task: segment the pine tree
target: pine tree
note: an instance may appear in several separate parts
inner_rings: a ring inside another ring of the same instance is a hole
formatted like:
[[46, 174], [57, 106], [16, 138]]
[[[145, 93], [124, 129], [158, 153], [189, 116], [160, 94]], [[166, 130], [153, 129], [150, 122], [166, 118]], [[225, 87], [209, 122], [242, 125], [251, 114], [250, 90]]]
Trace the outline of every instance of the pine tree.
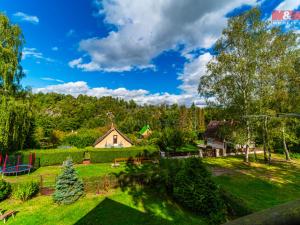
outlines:
[[56, 184], [55, 193], [54, 191], [53, 198], [54, 202], [58, 203], [59, 204], [71, 204], [79, 199], [84, 193], [84, 187], [83, 183], [78, 177], [77, 173], [73, 167], [73, 163], [71, 158], [67, 158], [67, 159], [63, 164], [63, 171], [61, 175], [59, 175]]

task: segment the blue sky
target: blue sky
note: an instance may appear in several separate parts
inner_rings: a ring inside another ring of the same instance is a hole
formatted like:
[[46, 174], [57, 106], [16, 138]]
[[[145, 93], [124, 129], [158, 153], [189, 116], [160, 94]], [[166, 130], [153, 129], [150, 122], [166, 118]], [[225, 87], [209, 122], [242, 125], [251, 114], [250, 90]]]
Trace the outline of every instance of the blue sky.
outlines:
[[273, 9], [295, 9], [299, 7], [300, 1], [292, 0], [204, 0], [200, 1], [194, 0], [102, 0], [78, 0], [74, 1], [60, 0], [0, 0], [0, 10], [8, 16], [13, 23], [17, 23], [22, 28], [26, 41], [23, 52], [22, 64], [26, 72], [26, 77], [22, 83], [26, 86], [31, 86], [34, 92], [55, 92], [75, 95], [84, 94], [100, 97], [109, 95], [126, 99], [133, 99], [142, 104], [176, 103], [190, 105], [193, 101], [198, 105], [204, 104], [197, 94], [197, 87], [200, 76], [205, 73], [205, 65], [211, 58], [211, 48], [220, 35], [229, 17], [234, 16], [257, 5], [262, 9], [264, 18], [268, 19]]

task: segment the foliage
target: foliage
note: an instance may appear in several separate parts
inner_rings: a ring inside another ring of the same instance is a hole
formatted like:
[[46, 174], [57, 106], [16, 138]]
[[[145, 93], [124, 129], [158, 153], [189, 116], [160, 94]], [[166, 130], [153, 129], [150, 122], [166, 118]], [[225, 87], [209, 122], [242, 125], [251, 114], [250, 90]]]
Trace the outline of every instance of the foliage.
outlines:
[[30, 103], [27, 99], [22, 99], [18, 100], [13, 97], [2, 96], [0, 100], [0, 148], [6, 150], [12, 150], [23, 149], [24, 144], [28, 135], [30, 135], [31, 127], [32, 126], [31, 121], [33, 117]]
[[7, 17], [0, 12], [0, 81], [0, 93], [1, 97], [0, 102], [0, 148], [6, 150], [12, 150], [21, 149], [24, 147], [25, 141], [29, 141], [32, 132], [33, 132], [32, 128], [33, 124], [31, 123], [32, 117], [31, 103], [29, 99], [27, 91], [22, 89], [20, 82], [24, 75], [22, 68], [20, 64], [22, 53], [22, 48], [24, 41], [21, 29], [16, 25], [11, 24]]
[[[177, 130], [181, 130], [184, 132], [202, 132], [205, 128], [204, 113], [204, 109], [196, 107], [189, 107], [175, 105], [169, 106], [168, 105], [154, 106], [146, 105], [142, 106], [138, 105], [132, 101], [128, 102], [110, 97], [104, 97], [98, 98], [80, 95], [76, 98], [72, 96], [53, 93], [44, 94], [41, 93], [32, 95], [35, 112], [35, 121], [36, 129], [42, 128], [42, 133], [43, 139], [48, 138], [49, 142], [53, 131], [63, 131], [66, 135], [72, 131], [80, 133], [81, 130], [89, 132], [95, 129], [99, 130], [99, 134], [103, 134], [109, 129], [110, 121], [106, 114], [111, 111], [114, 116], [114, 122], [117, 128], [133, 140], [137, 144], [141, 143], [136, 139], [138, 136], [137, 132], [148, 123], [153, 132], [159, 132], [166, 128], [171, 128]], [[140, 145], [153, 144], [152, 137], [144, 141]], [[37, 136], [41, 136], [40, 132]]]
[[0, 93], [6, 95], [15, 95], [20, 89], [20, 80], [23, 78], [24, 74], [20, 65], [21, 58], [22, 54], [22, 48], [24, 41], [21, 29], [18, 25], [11, 24], [8, 18], [4, 14], [0, 13], [0, 44], [1, 42], [0, 51]]
[[204, 217], [207, 217], [212, 224], [219, 224], [225, 220], [226, 214], [226, 208], [221, 195], [219, 189], [212, 179], [211, 175], [206, 168], [202, 161], [198, 158], [190, 158], [185, 160], [173, 159], [161, 159], [159, 164], [146, 164], [142, 166], [128, 165], [126, 171], [122, 171], [117, 175], [121, 187], [125, 189], [129, 187], [133, 193], [138, 192], [137, 188], [138, 184], [142, 184], [145, 186], [151, 187], [157, 192], [167, 194], [183, 206]]
[[74, 203], [76, 201], [84, 194], [84, 187], [83, 183], [78, 177], [77, 173], [73, 167], [72, 159], [71, 158], [67, 158], [67, 159], [63, 164], [63, 170], [61, 175], [59, 175], [56, 184], [55, 191], [53, 195], [53, 199], [55, 203], [61, 204], [65, 204], [65, 205]]
[[14, 186], [12, 196], [13, 194], [13, 197], [22, 201], [26, 201], [30, 199], [36, 195], [39, 191], [39, 186], [37, 182], [34, 182], [30, 181], [32, 182], [21, 183]]
[[0, 201], [4, 200], [5, 199], [10, 195], [11, 191], [11, 187], [10, 183], [9, 183], [2, 179], [0, 182]]
[[157, 141], [157, 145], [160, 149], [162, 151], [175, 151], [179, 148], [183, 146], [189, 139], [184, 139], [184, 134], [181, 130], [177, 130], [168, 128], [165, 128], [160, 135]]
[[95, 130], [91, 130], [83, 129], [75, 133], [71, 133], [63, 138], [62, 141], [63, 144], [68, 145], [74, 146], [78, 148], [82, 148], [93, 145], [95, 141], [101, 134]]
[[[294, 94], [300, 92], [299, 68], [299, 62], [298, 35], [292, 32], [285, 32], [281, 28], [274, 26], [270, 27], [268, 21], [261, 20], [261, 15], [259, 10], [255, 8], [228, 20], [228, 25], [223, 31], [222, 36], [217, 42], [215, 46], [215, 54], [207, 66], [207, 74], [201, 77], [199, 87], [199, 92], [201, 96], [206, 97], [209, 105], [221, 107], [224, 113], [223, 118], [230, 117], [235, 120], [239, 121], [246, 137], [248, 147], [253, 134], [251, 120], [249, 115], [260, 117], [256, 130], [261, 129], [262, 133], [257, 131], [258, 137], [264, 144], [264, 149], [270, 153], [270, 145], [272, 141], [272, 137], [268, 130], [269, 124], [262, 115], [273, 116], [279, 113], [297, 112], [299, 108], [299, 94]], [[248, 154], [246, 154], [246, 162], [248, 159]], [[213, 98], [213, 102], [209, 101]]]
[[221, 197], [219, 189], [213, 181], [210, 174], [200, 159], [196, 158], [191, 158], [186, 160], [174, 178], [173, 190], [173, 194], [176, 200], [186, 207], [195, 212], [203, 216], [208, 216], [211, 222], [218, 224], [225, 221], [225, 213], [226, 209], [223, 201]]

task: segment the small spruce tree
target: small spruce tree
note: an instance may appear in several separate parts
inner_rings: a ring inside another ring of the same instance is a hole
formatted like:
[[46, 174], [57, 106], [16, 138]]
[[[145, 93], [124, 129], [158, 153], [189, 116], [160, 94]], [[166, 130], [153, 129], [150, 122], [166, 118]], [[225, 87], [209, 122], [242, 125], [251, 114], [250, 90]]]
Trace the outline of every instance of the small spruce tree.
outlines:
[[63, 171], [61, 175], [59, 175], [56, 184], [55, 193], [54, 191], [53, 198], [54, 202], [58, 203], [59, 204], [71, 204], [78, 200], [84, 193], [84, 187], [83, 183], [78, 177], [77, 173], [73, 167], [73, 163], [71, 158], [67, 158], [67, 159], [63, 164]]

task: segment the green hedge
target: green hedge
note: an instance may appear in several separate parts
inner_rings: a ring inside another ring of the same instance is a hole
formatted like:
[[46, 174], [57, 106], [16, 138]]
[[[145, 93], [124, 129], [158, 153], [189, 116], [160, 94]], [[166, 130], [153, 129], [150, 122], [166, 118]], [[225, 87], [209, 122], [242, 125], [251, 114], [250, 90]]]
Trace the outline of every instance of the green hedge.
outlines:
[[23, 162], [28, 164], [29, 160], [29, 155], [34, 152], [36, 155], [36, 162], [35, 166], [45, 166], [56, 165], [60, 165], [65, 161], [67, 157], [71, 157], [74, 163], [82, 163], [84, 155], [85, 150], [83, 149], [72, 148], [70, 149], [58, 149], [38, 150], [32, 150], [22, 151], [18, 152], [21, 153], [23, 157]]
[[100, 149], [96, 149], [92, 147], [88, 147], [84, 149], [71, 148], [69, 149], [61, 149], [25, 150], [17, 152], [17, 154], [21, 153], [22, 155], [23, 163], [29, 163], [29, 157], [30, 153], [36, 153], [36, 162], [35, 166], [44, 166], [57, 165], [61, 165], [66, 158], [70, 156], [72, 158], [73, 162], [77, 164], [82, 163], [84, 156], [85, 152], [88, 152], [92, 163], [99, 163], [112, 162], [115, 158], [128, 157], [145, 156], [145, 157], [149, 156], [158, 155], [158, 151], [156, 147], [152, 146], [136, 146], [128, 148], [120, 148]]
[[158, 155], [158, 151], [156, 147], [152, 146], [136, 146], [138, 147], [133, 147], [120, 149], [120, 148], [103, 149], [87, 148], [87, 149], [90, 154], [90, 158], [92, 163], [102, 163], [111, 162], [116, 158], [125, 158], [141, 156], [146, 157], [152, 157]]

